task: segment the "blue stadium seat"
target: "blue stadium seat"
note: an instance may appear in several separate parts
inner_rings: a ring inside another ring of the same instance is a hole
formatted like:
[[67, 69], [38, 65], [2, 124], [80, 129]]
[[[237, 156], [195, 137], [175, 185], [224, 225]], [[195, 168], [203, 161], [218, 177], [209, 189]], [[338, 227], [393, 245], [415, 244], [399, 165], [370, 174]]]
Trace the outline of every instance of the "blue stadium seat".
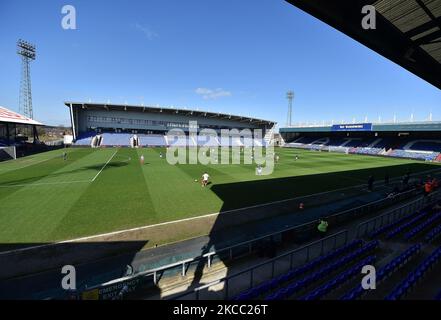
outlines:
[[[383, 281], [392, 274], [408, 263], [411, 259], [420, 253], [422, 246], [421, 244], [415, 244], [403, 252], [403, 253], [396, 257], [390, 262], [377, 271], [377, 285]], [[361, 283], [340, 298], [340, 300], [353, 300], [361, 297], [366, 291], [362, 288]]]
[[404, 296], [415, 286], [418, 281], [424, 277], [426, 273], [430, 271], [433, 267], [441, 261], [441, 247], [436, 248], [424, 261], [420, 263], [414, 271], [408, 274], [406, 278], [394, 288], [392, 292], [384, 299], [388, 300], [398, 300]]
[[[269, 280], [251, 289], [246, 291], [247, 295], [247, 299], [253, 299], [275, 288], [285, 282], [295, 278], [295, 277], [303, 275], [310, 271], [311, 271], [325, 263], [347, 252], [350, 252], [361, 246], [364, 243], [360, 240], [354, 240], [354, 241], [326, 254], [326, 255], [318, 257], [309, 262], [304, 265], [298, 267], [274, 279]], [[307, 281], [304, 279], [293, 284], [290, 290], [294, 289], [298, 290], [306, 285]], [[242, 293], [233, 298], [233, 300], [243, 300], [243, 293]], [[312, 278], [314, 279], [318, 276], [313, 273]], [[279, 281], [283, 278], [284, 281]], [[311, 282], [311, 279], [307, 280]]]

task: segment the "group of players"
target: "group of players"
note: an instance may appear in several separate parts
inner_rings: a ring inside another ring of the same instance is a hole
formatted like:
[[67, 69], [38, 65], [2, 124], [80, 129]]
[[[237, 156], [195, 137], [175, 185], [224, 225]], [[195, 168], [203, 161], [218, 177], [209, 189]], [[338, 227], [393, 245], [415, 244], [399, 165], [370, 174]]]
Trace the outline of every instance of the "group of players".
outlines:
[[[201, 184], [204, 188], [205, 187], [209, 184], [209, 179], [210, 177], [208, 173], [206, 172], [204, 172], [201, 179]], [[140, 157], [140, 164], [143, 165], [145, 164], [145, 158], [143, 154]], [[160, 152], [159, 155], [160, 158], [162, 159], [164, 156], [162, 152]], [[197, 182], [198, 180], [196, 179], [195, 181]]]
[[[201, 184], [204, 188], [205, 187], [209, 184], [209, 180], [210, 176], [207, 172], [204, 172], [201, 179]], [[256, 174], [258, 175], [262, 175], [262, 170], [263, 170], [261, 165], [258, 165], [256, 169]], [[274, 153], [274, 159], [275, 163], [279, 163], [280, 158], [278, 154]], [[145, 158], [143, 154], [140, 157], [140, 164], [143, 165], [145, 164]], [[68, 158], [68, 156], [67, 152], [63, 152], [62, 157], [65, 162]], [[162, 159], [164, 156], [162, 152], [160, 152], [158, 156]], [[295, 155], [295, 160], [299, 159], [298, 155]], [[241, 150], [243, 153], [243, 148]], [[197, 181], [199, 180], [194, 180]]]
[[[201, 186], [206, 187], [209, 183], [210, 176], [209, 175], [207, 172], [204, 172], [201, 178]], [[262, 175], [262, 173], [263, 169], [261, 165], [258, 165], [256, 169], [256, 175]], [[274, 153], [274, 162], [277, 163], [279, 162], [280, 158], [278, 154]], [[145, 158], [143, 154], [140, 157], [140, 164], [143, 165], [144, 165], [145, 161]], [[161, 151], [159, 154], [160, 158], [163, 158], [163, 154]], [[293, 159], [298, 160], [299, 158], [299, 156], [297, 155], [293, 156], [296, 157]], [[195, 182], [199, 181], [196, 178]], [[243, 148], [242, 147], [241, 152], [243, 152]]]

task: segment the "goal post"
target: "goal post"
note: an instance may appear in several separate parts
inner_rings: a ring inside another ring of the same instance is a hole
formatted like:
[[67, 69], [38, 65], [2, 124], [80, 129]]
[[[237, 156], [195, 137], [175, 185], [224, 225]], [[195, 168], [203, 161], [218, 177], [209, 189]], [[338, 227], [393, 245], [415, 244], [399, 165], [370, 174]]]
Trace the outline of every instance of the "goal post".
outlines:
[[0, 161], [15, 159], [16, 159], [16, 147], [14, 146], [8, 146], [6, 147], [0, 147]]

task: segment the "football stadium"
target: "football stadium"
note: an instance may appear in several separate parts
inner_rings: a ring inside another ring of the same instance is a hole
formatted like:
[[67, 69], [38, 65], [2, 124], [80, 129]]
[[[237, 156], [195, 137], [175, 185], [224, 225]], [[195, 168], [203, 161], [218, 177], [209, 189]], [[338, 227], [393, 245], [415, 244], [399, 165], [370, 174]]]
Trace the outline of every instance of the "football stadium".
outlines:
[[[288, 122], [284, 125], [272, 119], [186, 107], [168, 107], [157, 105], [64, 100], [56, 106], [68, 114], [69, 131], [61, 141], [45, 143], [38, 133], [50, 126], [33, 119], [29, 107], [21, 113], [0, 106], [0, 299], [67, 300], [229, 300], [235, 303], [251, 300], [441, 300], [441, 121], [430, 119], [422, 121], [334, 121], [318, 123], [291, 123], [292, 93], [288, 92]], [[312, 16], [332, 27], [441, 90], [441, 1], [352, 1], [350, 5], [341, 2], [292, 0], [288, 6]], [[361, 28], [359, 19], [342, 19], [354, 16], [367, 4], [377, 9], [377, 30], [368, 34]], [[66, 288], [60, 285], [65, 266], [73, 266], [77, 273], [75, 286]], [[28, 43], [19, 42], [29, 59], [34, 48]]]

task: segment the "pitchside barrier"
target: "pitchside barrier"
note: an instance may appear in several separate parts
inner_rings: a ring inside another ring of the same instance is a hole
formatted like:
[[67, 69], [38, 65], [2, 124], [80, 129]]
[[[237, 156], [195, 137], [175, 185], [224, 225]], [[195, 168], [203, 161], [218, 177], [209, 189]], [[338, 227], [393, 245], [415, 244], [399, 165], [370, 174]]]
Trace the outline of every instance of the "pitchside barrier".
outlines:
[[16, 147], [14, 146], [9, 146], [7, 147], [0, 147], [0, 161], [15, 159], [16, 159]]
[[[309, 240], [317, 234], [317, 221], [311, 222], [289, 228], [218, 250], [214, 250], [197, 257], [183, 260], [156, 268], [148, 270], [139, 271], [134, 275], [117, 279], [88, 288], [83, 288], [80, 290], [84, 299], [92, 296], [97, 299], [107, 299], [113, 297], [125, 284], [129, 283], [134, 285], [129, 288], [130, 292], [140, 289], [134, 284], [141, 284], [145, 288], [146, 284], [150, 281], [150, 286], [158, 284], [160, 280], [166, 277], [180, 275], [185, 278], [189, 270], [196, 270], [196, 268], [210, 268], [215, 263], [221, 261], [225, 263], [229, 261], [255, 253], [259, 253], [263, 248], [269, 245], [280, 248], [288, 244], [299, 244]], [[353, 208], [324, 217], [331, 226], [359, 218], [375, 211], [384, 210], [385, 207], [393, 205], [420, 193], [420, 190], [412, 189], [396, 195], [392, 197], [379, 200], [357, 207]], [[409, 206], [409, 210], [417, 210], [423, 206], [428, 204], [426, 200], [422, 200], [421, 197], [403, 206], [404, 207]], [[321, 250], [322, 254], [327, 249], [324, 242], [321, 242]]]

